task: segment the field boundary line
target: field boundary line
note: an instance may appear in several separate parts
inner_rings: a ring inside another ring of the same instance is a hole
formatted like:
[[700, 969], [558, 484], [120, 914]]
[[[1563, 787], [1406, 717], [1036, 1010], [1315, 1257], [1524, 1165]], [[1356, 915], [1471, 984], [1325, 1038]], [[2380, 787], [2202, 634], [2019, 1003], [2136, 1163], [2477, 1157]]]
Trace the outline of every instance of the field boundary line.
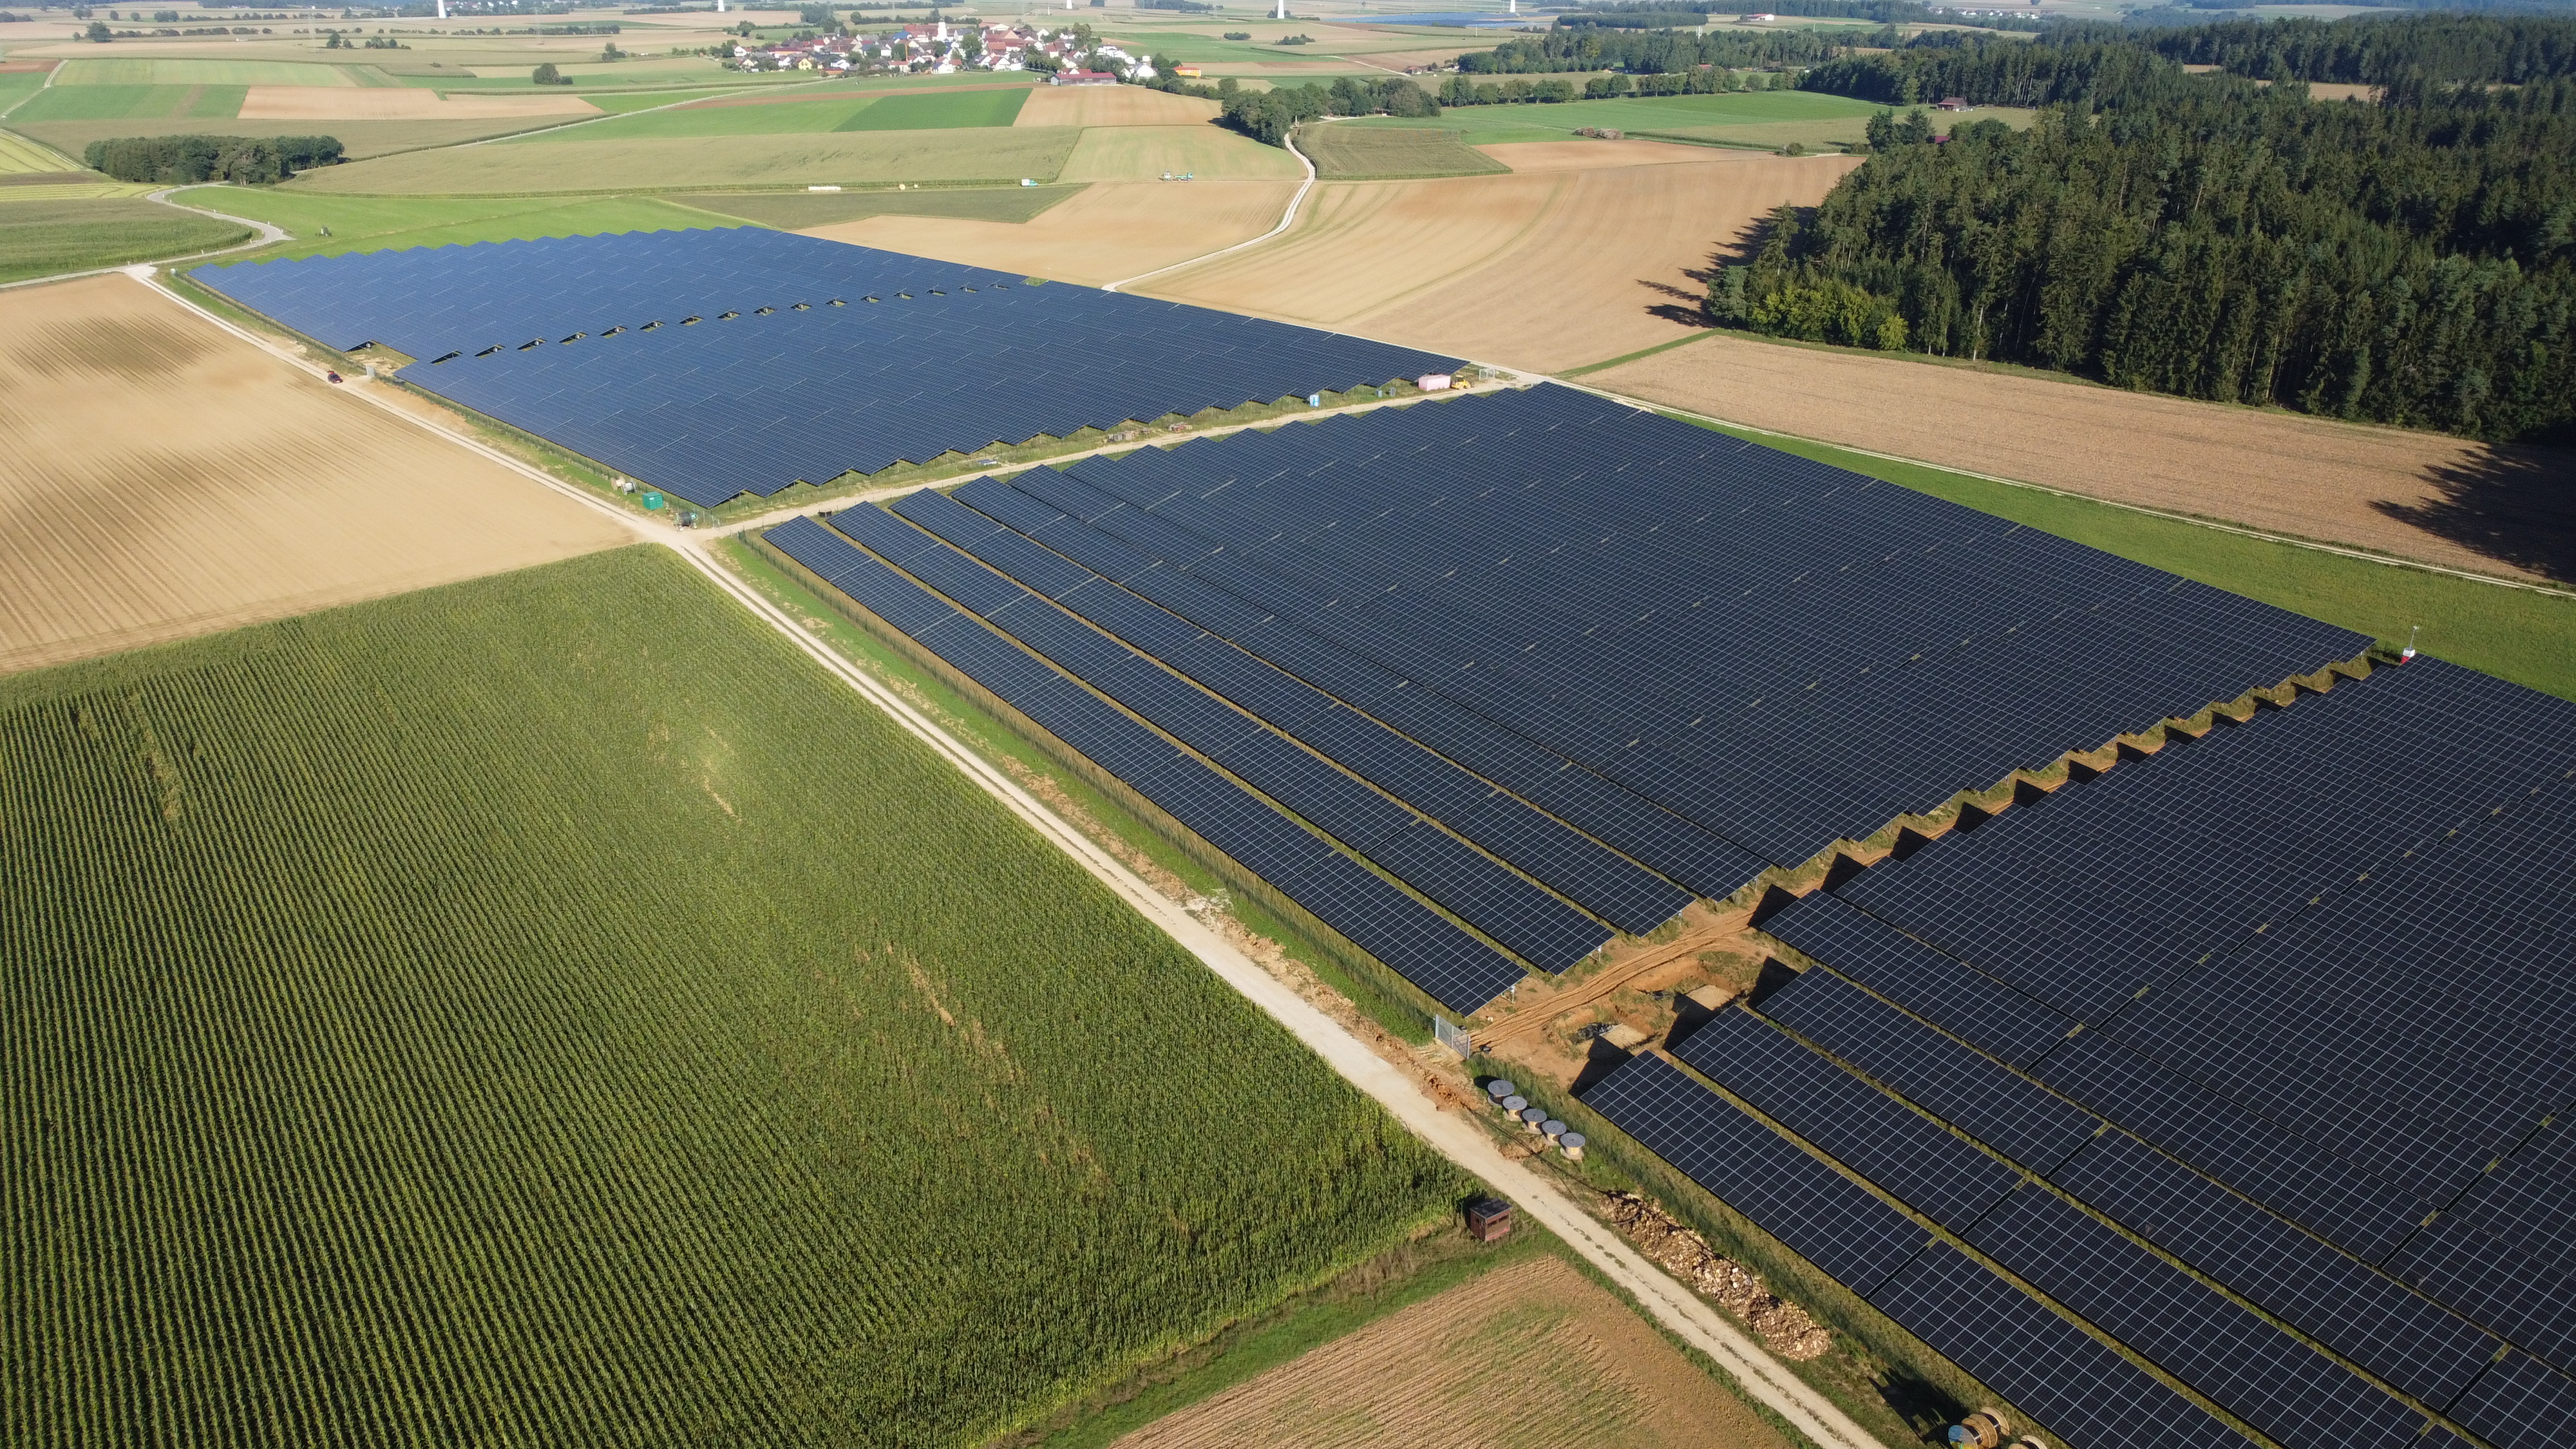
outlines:
[[2388, 567], [2430, 573], [2503, 588], [2523, 590], [2557, 598], [2576, 600], [2576, 592], [2550, 585], [2502, 577], [2228, 523], [2192, 514], [2104, 498], [2079, 492], [1739, 422], [1678, 406], [1650, 401], [1582, 383], [1569, 375], [1557, 375], [1550, 380], [1641, 410], [1673, 414], [1760, 435], [1812, 443], [1867, 457], [1915, 466], [2074, 501], [2085, 502], [2270, 543], [2338, 556]]
[[[1822, 1449], [1885, 1449], [1828, 1398], [1798, 1379], [1753, 1337], [1628, 1244], [1557, 1184], [1503, 1153], [1483, 1127], [1464, 1112], [1444, 1112], [1401, 1071], [1141, 877], [851, 660], [817, 638], [711, 556], [705, 536], [653, 530], [606, 502], [481, 442], [395, 405], [361, 385], [359, 397], [421, 428], [449, 439], [626, 524], [640, 539], [672, 549], [727, 594], [938, 754], [1066, 854], [1427, 1144], [1510, 1198], [1631, 1295], [1656, 1321], [1721, 1366], [1743, 1392], [1773, 1410]], [[169, 289], [146, 282], [154, 291], [292, 365], [317, 373], [321, 370]]]
[[1318, 183], [1318, 173], [1310, 158], [1295, 146], [1293, 131], [1283, 139], [1283, 145], [1300, 163], [1305, 178], [1290, 198], [1280, 222], [1269, 231], [1258, 237], [1146, 272], [1105, 284], [1101, 290], [1113, 293], [1134, 283], [1200, 263], [1269, 241], [1287, 232], [1294, 224], [1303, 200]]

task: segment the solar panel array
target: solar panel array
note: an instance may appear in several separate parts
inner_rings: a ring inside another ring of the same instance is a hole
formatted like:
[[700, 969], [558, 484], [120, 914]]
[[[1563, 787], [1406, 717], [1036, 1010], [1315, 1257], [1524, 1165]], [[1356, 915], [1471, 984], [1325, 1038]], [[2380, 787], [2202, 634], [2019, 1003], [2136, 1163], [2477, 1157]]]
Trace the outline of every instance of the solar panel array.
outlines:
[[1473, 1011], [1523, 977], [1521, 968], [1171, 743], [835, 532], [799, 518], [766, 535], [778, 548], [1212, 844], [1253, 871], [1283, 895], [1455, 1011]]
[[704, 506], [999, 443], [1348, 388], [1455, 369], [1455, 358], [1264, 320], [751, 227], [488, 243], [242, 264], [198, 271], [198, 279], [233, 300], [338, 349], [376, 342], [417, 359], [402, 379]]
[[[1913, 492], [1566, 389], [1545, 386], [1100, 457], [961, 491], [960, 500], [1493, 780], [1678, 883], [1721, 897], [1769, 864], [1788, 864], [2006, 774], [2362, 653], [2369, 640]], [[1542, 777], [1580, 773], [1582, 797], [1544, 798]]]
[[1763, 928], [1817, 964], [1747, 1009], [1724, 1013], [1674, 1048], [1696, 1075], [1644, 1056], [1592, 1089], [1585, 1102], [1682, 1170], [1756, 1131], [1835, 1163], [1875, 1198], [1834, 1197], [1824, 1219], [1745, 1197], [1738, 1182], [1692, 1174], [1792, 1247], [1844, 1233], [1883, 1238], [1891, 1201], [1951, 1236], [1890, 1276], [1875, 1262], [1848, 1284], [2080, 1446], [2183, 1442], [2161, 1409], [2105, 1417], [2071, 1334], [2152, 1364], [2196, 1398], [2279, 1446], [2470, 1444], [2516, 1449], [2576, 1443], [2576, 1161], [2560, 1119], [2576, 1101], [2576, 854], [2576, 705], [2421, 659], [2165, 749], [1864, 871], [1769, 918]]

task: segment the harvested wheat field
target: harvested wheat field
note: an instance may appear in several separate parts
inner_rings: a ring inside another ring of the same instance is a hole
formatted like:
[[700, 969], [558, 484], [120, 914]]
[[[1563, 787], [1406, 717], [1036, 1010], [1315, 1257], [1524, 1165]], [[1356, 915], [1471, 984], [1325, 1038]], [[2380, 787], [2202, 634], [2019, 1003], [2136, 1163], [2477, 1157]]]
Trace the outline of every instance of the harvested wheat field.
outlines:
[[1097, 182], [1025, 223], [890, 215], [806, 230], [807, 235], [1089, 285], [1103, 285], [1257, 237], [1275, 225], [1295, 187], [1285, 181]]
[[1118, 1440], [1118, 1449], [1215, 1449], [1220, 1446], [1333, 1449], [1495, 1449], [1584, 1449], [1610, 1443], [1647, 1449], [1784, 1449], [1785, 1441], [1674, 1349], [1623, 1304], [1557, 1258], [1546, 1255], [1489, 1272]]
[[[1686, 163], [1536, 170], [1504, 176], [1319, 185], [1293, 231], [1275, 241], [1156, 279], [1145, 288], [1156, 295], [1333, 328], [1533, 371], [1557, 371], [1675, 340], [1697, 327], [1706, 267], [1778, 204], [1815, 205], [1855, 160], [1847, 157], [1784, 158], [1701, 149]], [[1493, 148], [1508, 165], [1520, 148]], [[1582, 142], [1607, 152], [1622, 143]]]
[[263, 85], [249, 87], [238, 113], [240, 118], [266, 120], [476, 120], [602, 114], [595, 105], [574, 95], [443, 95], [427, 89]]
[[1713, 335], [1704, 340], [1582, 378], [1585, 384], [1753, 426], [2112, 499], [2488, 573], [2569, 578], [2576, 551], [2576, 455], [2099, 387], [2076, 382]]
[[1711, 161], [1711, 148], [1677, 143], [1630, 139], [1602, 140], [1588, 138], [1568, 141], [1487, 144], [1476, 149], [1517, 173], [1604, 169], [1628, 166], [1703, 163]]
[[1213, 120], [1222, 108], [1214, 101], [1150, 90], [1140, 86], [1107, 86], [1039, 87], [1029, 95], [1014, 124], [1021, 126], [1121, 127], [1128, 126], [1180, 126], [1204, 124]]
[[1100, 127], [1084, 131], [1057, 179], [1065, 181], [1155, 180], [1165, 174], [1192, 173], [1201, 181], [1216, 179], [1303, 179], [1304, 169], [1286, 150], [1262, 144], [1233, 131], [1206, 124]]
[[632, 541], [626, 527], [313, 379], [122, 274], [0, 292], [0, 671], [14, 671], [555, 560]]

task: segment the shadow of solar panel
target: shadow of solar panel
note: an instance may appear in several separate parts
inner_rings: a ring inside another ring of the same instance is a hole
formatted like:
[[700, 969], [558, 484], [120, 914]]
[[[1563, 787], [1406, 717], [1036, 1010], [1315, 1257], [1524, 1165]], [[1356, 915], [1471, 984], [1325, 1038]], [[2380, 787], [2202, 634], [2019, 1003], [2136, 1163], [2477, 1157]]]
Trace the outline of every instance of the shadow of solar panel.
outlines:
[[987, 445], [1292, 397], [1456, 369], [1456, 360], [1354, 337], [1072, 285], [1030, 285], [1006, 274], [751, 227], [477, 244], [209, 267], [198, 278], [225, 296], [337, 348], [374, 340], [426, 361], [404, 369], [403, 379], [704, 506]]
[[1452, 1010], [1471, 1013], [1522, 978], [1518, 967], [1105, 703], [996, 636], [837, 534], [802, 518], [768, 531], [768, 541], [1130, 787], [1315, 917]]
[[1648, 1054], [1625, 1063], [1582, 1094], [1583, 1104], [1846, 1287], [1864, 1296], [1920, 1249], [1930, 1236], [1911, 1220], [1659, 1057]]
[[1869, 1298], [1873, 1304], [1922, 1341], [2083, 1449], [2242, 1449], [2252, 1441], [1963, 1254], [1937, 1242]]

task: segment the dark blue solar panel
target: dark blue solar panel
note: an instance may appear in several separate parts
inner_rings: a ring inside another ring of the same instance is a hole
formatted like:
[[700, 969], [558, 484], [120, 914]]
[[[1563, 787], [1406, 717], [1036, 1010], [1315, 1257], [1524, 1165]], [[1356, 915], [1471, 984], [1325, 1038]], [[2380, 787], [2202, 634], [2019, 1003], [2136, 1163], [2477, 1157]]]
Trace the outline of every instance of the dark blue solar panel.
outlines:
[[1119, 588], [1087, 569], [942, 495], [922, 492], [897, 503], [894, 510], [1186, 676], [1632, 933], [1652, 931], [1687, 905], [1691, 896], [1395, 731], [1340, 704], [1329, 695]]
[[1003, 443], [1454, 370], [1453, 358], [1238, 315], [747, 227], [502, 242], [207, 267], [198, 278], [228, 297], [336, 348], [378, 341], [417, 359], [402, 379], [702, 505]]
[[882, 510], [862, 507], [834, 515], [833, 527], [889, 557], [900, 557], [904, 570], [992, 623], [1182, 743], [1199, 752], [1536, 965], [1554, 972], [1573, 965], [1609, 939], [1610, 931], [1319, 759], [960, 552]]
[[1721, 1012], [1690, 1034], [1674, 1055], [1822, 1151], [1932, 1219], [1956, 1230], [1973, 1223], [2015, 1187], [2020, 1175], [1743, 1010]]
[[2406, 1405], [2052, 1193], [2025, 1187], [1964, 1236], [2006, 1269], [2291, 1449], [2396, 1449], [2412, 1440], [2424, 1419]]
[[1761, 1013], [1847, 1064], [1881, 1086], [2032, 1171], [2045, 1172], [2084, 1147], [2101, 1122], [1996, 1061], [1914, 1019], [1828, 971], [1810, 971], [1759, 1003]]
[[1944, 1244], [1935, 1244], [1870, 1297], [1873, 1304], [1910, 1332], [2081, 1449], [2244, 1449], [2250, 1442], [2202, 1408], [1971, 1259]]
[[2500, 1449], [2562, 1449], [2571, 1442], [2569, 1429], [2576, 1424], [2576, 1382], [2525, 1354], [2511, 1354], [2492, 1367], [2450, 1413], [2450, 1418]]
[[[1383, 677], [1378, 696], [1404, 692], [1483, 721], [1774, 862], [1798, 862], [1837, 837], [1866, 835], [1899, 813], [2175, 714], [2356, 655], [2368, 641], [1892, 487], [1551, 386], [1085, 460], [1060, 473], [1019, 475], [1012, 485], [1068, 515], [1040, 540], [1087, 563], [1076, 525], [1230, 600], [1235, 612], [1276, 626], [1239, 632], [1176, 601], [1166, 606], [1488, 774], [1429, 731], [1361, 699], [1326, 670]], [[2068, 660], [2118, 653], [2123, 669], [2070, 677]]]
[[2063, 1190], [2403, 1390], [2437, 1407], [2450, 1403], [2483, 1368], [2500, 1343], [2468, 1322], [2119, 1131], [2104, 1134], [2048, 1175]]
[[1585, 1105], [1842, 1284], [1863, 1295], [1920, 1249], [1929, 1236], [1916, 1223], [1659, 1057], [1648, 1054], [1621, 1065], [1581, 1095]]
[[766, 533], [770, 542], [1104, 769], [1328, 926], [1453, 1010], [1471, 1013], [1522, 978], [1512, 963], [1111, 706], [980, 626], [830, 530], [799, 518]]

